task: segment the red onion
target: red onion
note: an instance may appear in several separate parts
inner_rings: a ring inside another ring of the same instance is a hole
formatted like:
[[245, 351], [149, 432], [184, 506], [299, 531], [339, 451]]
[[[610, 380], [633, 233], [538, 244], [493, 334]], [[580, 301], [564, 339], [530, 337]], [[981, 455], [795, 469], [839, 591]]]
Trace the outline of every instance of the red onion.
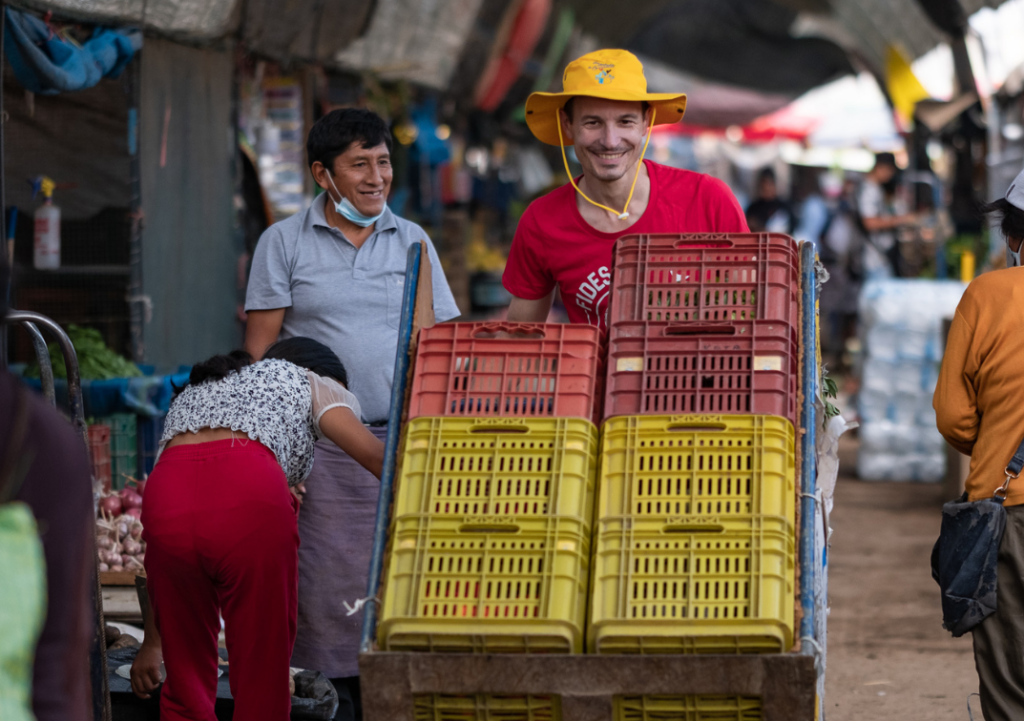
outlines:
[[122, 511], [123, 505], [122, 499], [118, 495], [112, 494], [101, 499], [99, 503], [101, 509], [114, 516], [120, 515]]
[[143, 500], [141, 495], [129, 488], [125, 488], [120, 492], [120, 496], [124, 509], [138, 508], [142, 508]]
[[142, 508], [129, 508], [124, 512], [128, 515], [132, 516], [135, 519], [140, 521], [142, 513]]

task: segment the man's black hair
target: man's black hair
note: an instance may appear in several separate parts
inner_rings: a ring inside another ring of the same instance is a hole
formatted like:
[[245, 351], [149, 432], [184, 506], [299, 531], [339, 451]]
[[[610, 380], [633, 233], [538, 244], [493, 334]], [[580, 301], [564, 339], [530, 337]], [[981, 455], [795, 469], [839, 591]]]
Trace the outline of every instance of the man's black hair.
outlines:
[[758, 182], [759, 184], [767, 180], [771, 180], [773, 183], [777, 181], [776, 174], [773, 168], [769, 166], [764, 168], [759, 172], [758, 177]]
[[306, 337], [293, 337], [274, 343], [264, 354], [263, 359], [279, 359], [287, 361], [304, 368], [322, 377], [332, 378], [347, 387], [348, 381], [346, 369], [336, 354], [329, 348], [316, 340]]
[[[563, 106], [563, 110], [571, 123], [573, 121], [574, 103], [575, 97], [570, 97]], [[648, 102], [642, 100], [641, 105], [641, 112], [642, 116], [646, 116], [646, 113], [650, 106]]]
[[897, 168], [897, 165], [895, 155], [891, 152], [880, 152], [875, 154], [875, 166], [888, 166], [893, 168]]
[[392, 148], [392, 138], [389, 128], [382, 118], [370, 110], [359, 108], [335, 109], [318, 120], [310, 130], [307, 141], [307, 157], [310, 168], [317, 160], [333, 173], [333, 164], [336, 157], [344, 152], [355, 142], [359, 142], [364, 149], [374, 148], [384, 143], [390, 152]]
[[987, 215], [1001, 216], [1000, 228], [1004, 238], [1024, 239], [1024, 211], [1018, 208], [1004, 198], [1002, 198], [981, 207], [981, 212]]

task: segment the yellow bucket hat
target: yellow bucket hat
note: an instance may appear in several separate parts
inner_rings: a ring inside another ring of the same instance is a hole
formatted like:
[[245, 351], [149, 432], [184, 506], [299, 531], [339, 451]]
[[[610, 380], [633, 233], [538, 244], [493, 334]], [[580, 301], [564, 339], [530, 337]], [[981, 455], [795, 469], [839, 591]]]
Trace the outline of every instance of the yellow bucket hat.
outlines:
[[633, 102], [646, 102], [655, 109], [655, 124], [668, 124], [678, 122], [686, 111], [686, 94], [648, 93], [642, 64], [637, 57], [628, 51], [617, 49], [604, 49], [587, 54], [568, 64], [563, 76], [563, 93], [534, 92], [530, 95], [525, 106], [527, 125], [535, 136], [545, 144], [561, 146], [557, 111], [572, 97], [583, 96]]

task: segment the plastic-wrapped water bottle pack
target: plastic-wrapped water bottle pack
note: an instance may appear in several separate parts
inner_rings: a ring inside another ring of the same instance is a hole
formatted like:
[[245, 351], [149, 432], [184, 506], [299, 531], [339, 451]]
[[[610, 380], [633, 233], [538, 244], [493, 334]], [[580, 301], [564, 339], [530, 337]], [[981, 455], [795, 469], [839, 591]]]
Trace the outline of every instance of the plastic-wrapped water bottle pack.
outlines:
[[906, 279], [870, 280], [861, 291], [859, 312], [865, 353], [858, 404], [861, 424], [857, 474], [862, 480], [939, 482], [945, 474], [945, 441], [937, 430], [932, 402], [943, 350], [943, 320], [952, 317], [966, 286], [961, 282]]

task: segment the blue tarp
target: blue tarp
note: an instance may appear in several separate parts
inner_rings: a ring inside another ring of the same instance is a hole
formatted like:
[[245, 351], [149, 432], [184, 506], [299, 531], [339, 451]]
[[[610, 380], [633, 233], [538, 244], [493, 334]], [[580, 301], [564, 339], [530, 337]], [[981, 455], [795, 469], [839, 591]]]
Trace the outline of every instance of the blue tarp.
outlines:
[[[188, 381], [190, 368], [173, 375], [160, 375], [104, 380], [82, 380], [82, 391], [86, 417], [98, 417], [127, 412], [149, 417], [161, 416], [167, 412], [173, 393], [172, 384], [180, 386]], [[67, 409], [67, 382], [62, 378], [57, 378], [54, 383], [58, 407]], [[23, 383], [41, 392], [41, 380], [34, 378], [22, 378]]]
[[30, 14], [7, 8], [4, 38], [6, 57], [18, 81], [29, 91], [43, 95], [51, 95], [85, 89], [95, 85], [104, 77], [118, 77], [142, 45], [142, 33], [137, 31], [96, 27], [91, 38], [80, 47], [57, 36], [45, 22]]

